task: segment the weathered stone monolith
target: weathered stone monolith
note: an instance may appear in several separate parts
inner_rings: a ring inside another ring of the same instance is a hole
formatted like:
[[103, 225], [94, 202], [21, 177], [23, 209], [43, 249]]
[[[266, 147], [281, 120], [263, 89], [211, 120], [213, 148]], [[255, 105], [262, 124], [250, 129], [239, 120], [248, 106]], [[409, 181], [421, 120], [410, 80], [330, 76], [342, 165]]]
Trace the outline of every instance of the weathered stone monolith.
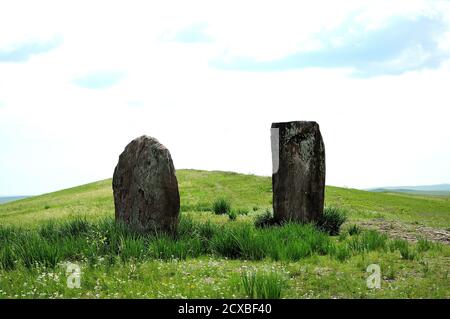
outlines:
[[273, 172], [272, 179], [274, 217], [277, 222], [292, 220], [304, 222], [316, 221], [323, 214], [325, 181], [325, 148], [317, 122], [295, 121], [294, 122], [272, 123], [271, 133], [272, 155]]
[[157, 139], [146, 136], [142, 136], [130, 142], [120, 156], [113, 177], [113, 187], [116, 221], [123, 221], [137, 231], [154, 231], [152, 230], [171, 232], [175, 230], [178, 222], [180, 202], [177, 180], [173, 163], [169, 150], [159, 143]]

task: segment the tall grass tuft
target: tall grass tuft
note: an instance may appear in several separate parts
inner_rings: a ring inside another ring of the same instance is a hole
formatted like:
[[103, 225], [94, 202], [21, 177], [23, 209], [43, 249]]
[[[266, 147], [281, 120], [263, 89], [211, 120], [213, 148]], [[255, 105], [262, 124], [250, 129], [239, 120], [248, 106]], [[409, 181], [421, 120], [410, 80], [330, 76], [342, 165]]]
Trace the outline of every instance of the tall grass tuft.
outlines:
[[198, 224], [196, 224], [196, 230], [200, 238], [205, 241], [209, 241], [219, 230], [219, 226], [215, 224], [214, 224], [209, 220], [204, 223]]
[[119, 255], [123, 261], [134, 260], [140, 260], [144, 259], [146, 252], [146, 246], [144, 240], [141, 238], [127, 238], [122, 236], [119, 240], [120, 243], [119, 248]]
[[27, 236], [23, 236], [20, 241], [13, 245], [15, 254], [23, 265], [28, 268], [38, 265], [53, 268], [62, 260], [62, 248], [64, 247], [64, 243], [57, 245], [51, 243], [43, 239], [35, 233], [32, 233]]
[[62, 236], [67, 236], [76, 237], [81, 236], [85, 234], [90, 230], [91, 226], [91, 225], [87, 220], [85, 217], [76, 217], [62, 224], [62, 226], [60, 230]]
[[16, 262], [16, 258], [14, 252], [10, 247], [10, 246], [7, 245], [0, 248], [0, 269], [6, 270], [10, 270], [14, 269], [16, 265], [15, 260]]
[[441, 244], [433, 242], [425, 238], [419, 238], [417, 244], [417, 251], [420, 252], [425, 252], [431, 250], [441, 250], [442, 248]]
[[171, 238], [167, 236], [162, 236], [149, 243], [148, 251], [149, 257], [156, 259], [165, 260], [170, 260], [174, 259], [183, 260], [189, 258], [187, 257], [195, 258], [205, 254], [205, 247], [200, 239], [195, 237], [188, 239], [184, 240], [176, 241]]
[[247, 297], [253, 299], [281, 299], [283, 290], [287, 285], [287, 280], [280, 274], [276, 272], [272, 271], [262, 272], [250, 271], [241, 273], [241, 281], [243, 289]]
[[414, 260], [418, 258], [418, 254], [417, 253], [414, 249], [409, 247], [410, 246], [405, 246], [399, 249], [402, 259], [410, 260]]
[[416, 251], [409, 245], [408, 241], [407, 241], [403, 239], [396, 239], [391, 241], [389, 245], [389, 249], [392, 251], [396, 251], [397, 250], [399, 251], [402, 258], [403, 259], [409, 260], [413, 260], [417, 258], [418, 256]]
[[232, 258], [239, 258], [243, 256], [243, 246], [245, 242], [251, 241], [253, 234], [252, 229], [247, 225], [240, 225], [232, 228], [228, 228], [222, 227], [220, 232], [215, 233], [210, 241], [210, 245], [211, 251], [217, 255]]
[[316, 223], [317, 227], [321, 230], [331, 235], [338, 235], [340, 231], [342, 225], [347, 219], [347, 214], [345, 210], [341, 208], [335, 207], [325, 207], [323, 214]]
[[348, 229], [348, 233], [350, 236], [359, 235], [361, 233], [361, 229], [358, 225], [354, 224], [350, 225]]
[[230, 221], [233, 221], [237, 219], [237, 215], [236, 211], [232, 210], [230, 212], [229, 210], [228, 216]]
[[352, 256], [352, 252], [348, 245], [344, 245], [337, 245], [331, 254], [338, 260], [342, 262], [348, 259]]
[[63, 238], [72, 237], [77, 237], [81, 236], [86, 235], [92, 226], [85, 217], [76, 217], [63, 222], [58, 223], [53, 221], [52, 220], [44, 224], [39, 228], [39, 232], [42, 237], [51, 241], [57, 241]]
[[217, 198], [213, 203], [212, 208], [214, 213], [218, 215], [228, 214], [231, 210], [231, 205], [230, 201], [224, 198]]
[[236, 210], [236, 214], [239, 215], [243, 215], [245, 216], [249, 214], [249, 210], [245, 208], [240, 208]]
[[351, 238], [348, 243], [348, 248], [354, 252], [362, 252], [378, 250], [385, 250], [387, 247], [388, 238], [386, 234], [382, 234], [374, 230], [363, 231], [360, 235]]
[[254, 224], [256, 228], [262, 228], [271, 226], [276, 224], [273, 213], [270, 209], [266, 209], [264, 213], [257, 216], [255, 220]]
[[329, 237], [324, 233], [319, 231], [311, 224], [286, 223], [279, 227], [269, 227], [257, 229], [247, 224], [224, 228], [213, 236], [210, 243], [212, 252], [218, 255], [233, 258], [241, 258], [251, 260], [260, 260], [266, 258], [270, 258], [274, 260], [299, 260], [303, 258], [314, 254], [325, 255], [331, 251], [333, 245]]

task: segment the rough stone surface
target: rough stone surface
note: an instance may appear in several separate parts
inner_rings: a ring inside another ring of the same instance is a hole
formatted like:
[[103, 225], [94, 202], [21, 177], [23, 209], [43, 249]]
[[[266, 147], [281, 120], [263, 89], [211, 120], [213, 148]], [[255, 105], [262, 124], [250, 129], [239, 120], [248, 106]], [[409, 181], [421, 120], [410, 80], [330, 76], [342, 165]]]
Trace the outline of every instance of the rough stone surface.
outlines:
[[295, 122], [273, 123], [271, 132], [273, 170], [272, 180], [274, 217], [277, 222], [292, 220], [307, 222], [316, 220], [323, 214], [325, 181], [325, 150], [319, 126], [316, 122], [296, 121]]
[[139, 231], [150, 231], [154, 230], [171, 232], [175, 229], [178, 222], [180, 202], [177, 180], [173, 163], [169, 150], [159, 143], [157, 139], [146, 136], [141, 136], [128, 144], [120, 156], [113, 177], [113, 187], [116, 221], [122, 221]]

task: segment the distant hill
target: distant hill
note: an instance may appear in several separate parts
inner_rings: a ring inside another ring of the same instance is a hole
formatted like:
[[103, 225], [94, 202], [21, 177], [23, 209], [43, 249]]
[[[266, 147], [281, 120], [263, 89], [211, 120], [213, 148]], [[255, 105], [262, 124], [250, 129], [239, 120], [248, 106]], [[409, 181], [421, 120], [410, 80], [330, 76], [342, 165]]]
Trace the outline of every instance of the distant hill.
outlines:
[[367, 190], [375, 192], [391, 192], [406, 193], [413, 194], [436, 195], [450, 195], [450, 184], [437, 184], [433, 185], [409, 186], [385, 187], [373, 188]]
[[13, 201], [21, 199], [28, 197], [29, 196], [8, 196], [6, 197], [0, 197], [0, 204]]

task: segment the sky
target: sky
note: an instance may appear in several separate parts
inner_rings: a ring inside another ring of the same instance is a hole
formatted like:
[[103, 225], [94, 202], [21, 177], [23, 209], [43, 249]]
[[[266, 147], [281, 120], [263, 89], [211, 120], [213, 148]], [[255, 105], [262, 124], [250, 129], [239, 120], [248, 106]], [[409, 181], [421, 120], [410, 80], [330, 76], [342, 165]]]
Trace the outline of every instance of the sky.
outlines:
[[326, 184], [357, 188], [450, 183], [450, 1], [381, 0], [323, 1], [131, 1], [14, 1], [0, 2], [0, 196], [42, 194], [111, 177], [119, 155], [131, 140], [144, 134], [155, 137], [169, 149], [176, 168], [234, 171], [271, 176], [270, 126], [273, 121], [313, 120], [319, 123], [326, 149]]

